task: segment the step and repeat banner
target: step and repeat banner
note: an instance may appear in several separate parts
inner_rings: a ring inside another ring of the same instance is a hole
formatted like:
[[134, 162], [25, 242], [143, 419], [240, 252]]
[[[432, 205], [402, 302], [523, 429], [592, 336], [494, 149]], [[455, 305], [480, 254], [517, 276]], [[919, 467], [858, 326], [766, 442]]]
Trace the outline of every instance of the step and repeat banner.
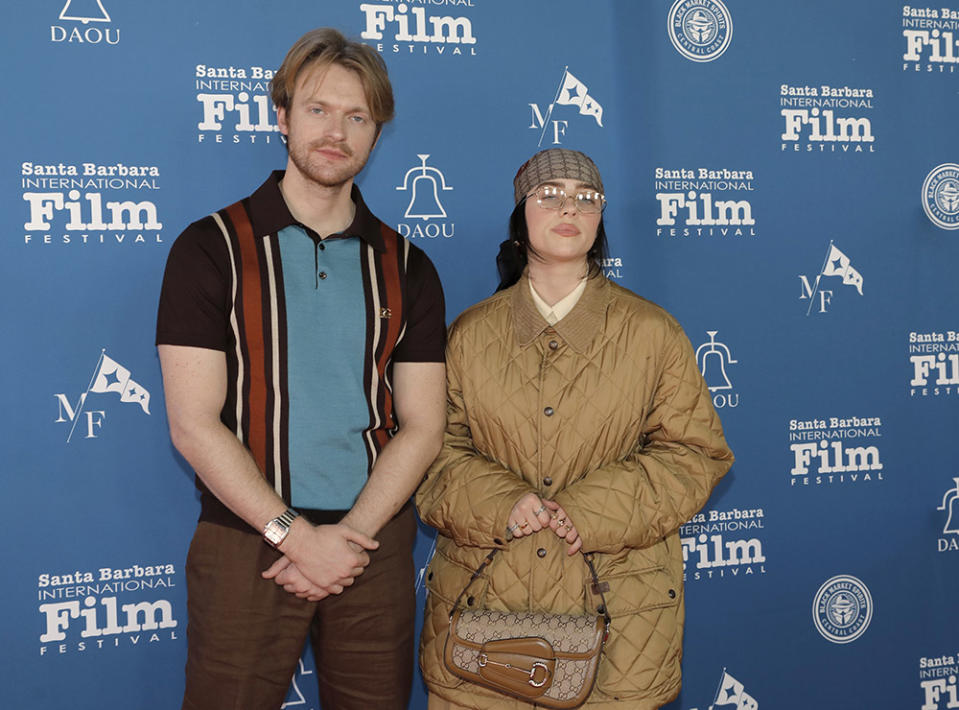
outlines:
[[[188, 223], [253, 191], [286, 158], [267, 84], [291, 44], [309, 28], [331, 25], [377, 49], [389, 65], [398, 106], [359, 182], [372, 211], [429, 253], [445, 284], [449, 320], [495, 289], [497, 244], [505, 238], [515, 171], [537, 149], [559, 146], [583, 150], [597, 161], [607, 189], [608, 277], [669, 309], [685, 327], [738, 460], [702, 512], [682, 527], [688, 613], [682, 694], [669, 710], [851, 708], [934, 710], [959, 707], [959, 286], [959, 4], [954, 0], [912, 6], [894, 1], [574, 0], [314, 0], [171, 3], [105, 0], [44, 0], [21, 5], [1, 24], [9, 95], [2, 126], [3, 449], [4, 609], [0, 705], [14, 709], [175, 708], [182, 693], [187, 619], [184, 560], [199, 508], [191, 471], [170, 445], [153, 330], [161, 275], [170, 245]], [[306, 652], [284, 708], [319, 709], [310, 652]], [[433, 533], [422, 526], [415, 555], [421, 571], [432, 551]], [[410, 709], [426, 708], [426, 692], [417, 679]]]

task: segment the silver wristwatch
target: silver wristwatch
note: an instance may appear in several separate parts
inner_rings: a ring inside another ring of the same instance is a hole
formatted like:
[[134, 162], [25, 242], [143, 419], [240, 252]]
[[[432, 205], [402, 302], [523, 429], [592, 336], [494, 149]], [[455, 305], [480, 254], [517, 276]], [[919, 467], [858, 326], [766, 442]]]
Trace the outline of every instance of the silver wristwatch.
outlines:
[[264, 528], [263, 532], [263, 536], [266, 542], [275, 548], [283, 542], [287, 536], [292, 522], [300, 514], [295, 510], [289, 507], [284, 513], [268, 522]]

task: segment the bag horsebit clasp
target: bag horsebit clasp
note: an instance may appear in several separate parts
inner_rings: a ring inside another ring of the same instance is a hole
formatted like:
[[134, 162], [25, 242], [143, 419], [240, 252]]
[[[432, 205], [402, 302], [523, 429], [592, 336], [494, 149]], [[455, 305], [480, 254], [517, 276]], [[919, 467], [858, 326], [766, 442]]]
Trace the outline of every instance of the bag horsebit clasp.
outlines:
[[[479, 667], [485, 667], [489, 664], [498, 665], [511, 670], [514, 669], [528, 674], [528, 683], [534, 687], [542, 687], [547, 681], [549, 677], [549, 670], [547, 665], [541, 661], [537, 661], [533, 663], [531, 668], [524, 668], [508, 663], [497, 662], [489, 659], [486, 653], [480, 653], [478, 660]], [[545, 674], [539, 682], [536, 681], [536, 673], [540, 668]]]

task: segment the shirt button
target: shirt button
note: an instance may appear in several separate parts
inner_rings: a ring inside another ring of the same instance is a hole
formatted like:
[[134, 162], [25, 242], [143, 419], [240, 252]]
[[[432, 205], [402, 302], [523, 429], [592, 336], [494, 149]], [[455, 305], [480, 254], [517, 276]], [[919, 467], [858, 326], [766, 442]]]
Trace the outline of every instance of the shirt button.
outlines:
[[544, 409], [544, 414], [547, 416], [551, 416], [554, 414], [554, 410], [552, 407], [548, 406]]
[[556, 350], [559, 346], [558, 342], [556, 340], [553, 340], [549, 341], [548, 345], [551, 350]]
[[318, 275], [321, 280], [325, 280], [327, 277], [328, 276], [326, 272], [325, 271], [321, 271]]
[[536, 553], [538, 557], [542, 558], [546, 556], [547, 552], [545, 548], [539, 548]]
[[321, 242], [319, 245], [319, 249], [321, 250], [325, 250], [325, 244]]
[[550, 486], [552, 485], [552, 481], [551, 477], [547, 477], [543, 479], [543, 484], [546, 486]]

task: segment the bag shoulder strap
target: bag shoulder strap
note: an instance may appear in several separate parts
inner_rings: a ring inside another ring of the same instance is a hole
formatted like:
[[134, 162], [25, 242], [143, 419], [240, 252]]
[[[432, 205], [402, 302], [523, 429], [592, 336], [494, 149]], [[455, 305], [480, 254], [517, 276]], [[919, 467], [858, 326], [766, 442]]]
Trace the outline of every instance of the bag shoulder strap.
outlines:
[[[593, 562], [593, 553], [581, 553], [592, 577], [592, 591], [600, 596], [603, 605], [597, 611], [603, 616], [605, 624], [605, 633], [604, 640], [608, 636], [611, 619], [603, 590], [603, 586], [599, 581]], [[473, 573], [467, 583], [454, 602], [449, 615], [451, 623], [461, 600], [473, 582], [481, 575], [483, 571], [492, 561], [499, 548], [494, 548]]]

